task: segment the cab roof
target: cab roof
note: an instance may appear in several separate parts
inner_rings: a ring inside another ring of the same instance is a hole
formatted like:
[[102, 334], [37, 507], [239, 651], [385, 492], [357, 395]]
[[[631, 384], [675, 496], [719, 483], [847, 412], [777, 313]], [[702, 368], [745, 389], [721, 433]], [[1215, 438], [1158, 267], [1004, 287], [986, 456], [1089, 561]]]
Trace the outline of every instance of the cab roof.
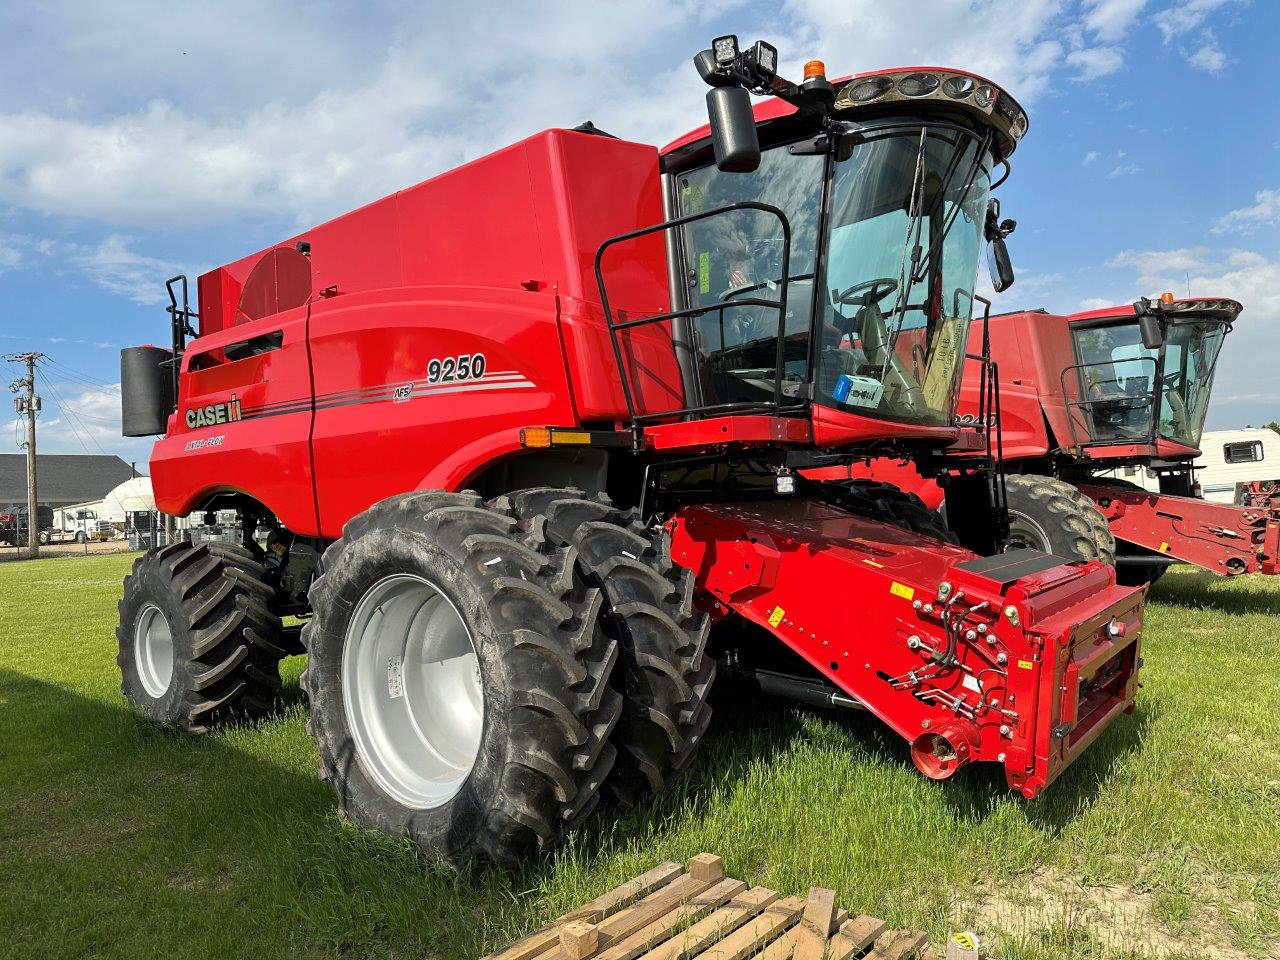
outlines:
[[[988, 86], [996, 90], [997, 96], [990, 111], [994, 116], [998, 110], [1001, 118], [1010, 121], [1020, 117], [1024, 135], [1026, 127], [1026, 114], [1009, 93], [987, 78], [973, 72], [947, 67], [923, 65], [889, 68], [843, 76], [830, 80], [840, 96], [859, 81], [902, 74], [924, 74], [966, 77], [974, 81], [975, 87]], [[843, 115], [852, 118], [871, 116], [884, 112], [884, 107], [891, 104], [900, 111], [903, 105], [942, 107], [966, 106], [953, 100], [918, 98], [900, 98], [844, 108]], [[766, 97], [753, 103], [753, 111], [757, 124], [790, 116], [797, 112], [797, 108], [778, 97]], [[705, 124], [672, 141], [659, 150], [663, 158], [689, 147], [710, 140], [710, 124]], [[1006, 158], [1013, 153], [1018, 137], [1005, 137], [1000, 154]]]
[[[1191, 298], [1175, 299], [1169, 303], [1175, 315], [1182, 313], [1199, 315], [1204, 314], [1213, 314], [1217, 318], [1232, 324], [1243, 310], [1242, 304], [1230, 298], [1212, 297]], [[1068, 320], [1072, 322], [1131, 317], [1136, 315], [1133, 304], [1125, 304], [1066, 315]]]

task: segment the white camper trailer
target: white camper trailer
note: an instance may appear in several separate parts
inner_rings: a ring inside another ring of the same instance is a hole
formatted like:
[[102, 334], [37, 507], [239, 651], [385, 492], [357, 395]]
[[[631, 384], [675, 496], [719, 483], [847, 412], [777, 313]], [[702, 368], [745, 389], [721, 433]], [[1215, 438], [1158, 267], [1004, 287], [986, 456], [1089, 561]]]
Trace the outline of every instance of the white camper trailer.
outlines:
[[1200, 442], [1201, 456], [1195, 463], [1197, 481], [1206, 500], [1224, 503], [1236, 503], [1238, 485], [1254, 481], [1271, 481], [1280, 479], [1280, 434], [1268, 428], [1244, 428], [1240, 429], [1206, 432]]
[[[1266, 428], [1243, 428], [1239, 429], [1204, 432], [1200, 442], [1201, 455], [1194, 463], [1194, 479], [1204, 499], [1215, 502], [1231, 504], [1237, 502], [1239, 485], [1253, 481], [1280, 481], [1280, 434]], [[1146, 468], [1130, 466], [1113, 470], [1106, 475], [1138, 484], [1153, 492], [1159, 492], [1159, 479]]]

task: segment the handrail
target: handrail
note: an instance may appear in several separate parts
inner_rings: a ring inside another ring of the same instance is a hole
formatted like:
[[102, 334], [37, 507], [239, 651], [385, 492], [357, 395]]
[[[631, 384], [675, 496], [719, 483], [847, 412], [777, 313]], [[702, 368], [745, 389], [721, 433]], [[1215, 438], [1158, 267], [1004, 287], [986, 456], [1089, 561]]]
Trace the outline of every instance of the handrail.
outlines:
[[998, 364], [991, 356], [989, 325], [991, 301], [980, 295], [974, 295], [973, 299], [984, 303], [982, 350], [980, 355], [965, 354], [967, 358], [981, 361], [978, 430], [984, 433], [985, 447], [984, 467], [987, 471], [991, 503], [996, 525], [995, 548], [1002, 551], [1007, 543], [1009, 528], [1007, 490], [1003, 451], [1003, 423], [1000, 413], [1001, 407]]
[[[781, 390], [785, 358], [785, 327], [791, 244], [791, 227], [785, 213], [778, 207], [758, 201], [740, 201], [723, 206], [676, 218], [606, 239], [597, 249], [594, 266], [603, 309], [628, 411], [629, 424], [633, 429], [642, 421], [677, 416], [704, 414], [714, 410], [744, 406], [781, 411], [783, 398]], [[778, 299], [774, 301], [757, 298], [721, 301], [706, 306], [689, 308], [632, 320], [615, 321], [613, 310], [609, 302], [602, 266], [603, 258], [608, 249], [618, 244], [668, 230], [715, 216], [741, 210], [754, 210], [773, 215], [779, 220], [783, 234], [783, 249]], [[743, 403], [705, 405], [638, 415], [627, 366], [624, 361], [619, 331], [643, 325], [699, 316], [719, 310], [722, 345], [724, 308], [758, 306], [778, 311], [777, 346], [775, 360], [774, 394], [772, 404]]]
[[[1158, 399], [1158, 387], [1155, 381], [1160, 367], [1154, 357], [1131, 357], [1121, 361], [1105, 360], [1075, 364], [1064, 368], [1060, 374], [1060, 383], [1073, 449], [1082, 450], [1086, 447], [1136, 443], [1154, 443], [1158, 432], [1158, 418], [1155, 410]], [[1122, 394], [1100, 397], [1085, 397], [1079, 374], [1086, 369], [1113, 366], [1117, 363], [1150, 363], [1153, 368], [1151, 387], [1147, 392], [1137, 395]], [[1084, 416], [1091, 415], [1092, 407], [1107, 405], [1135, 410], [1144, 407], [1150, 407], [1150, 418], [1145, 434], [1130, 437], [1099, 437], [1093, 424], [1083, 420]], [[1069, 387], [1069, 377], [1074, 373], [1075, 393]], [[1081, 439], [1080, 430], [1085, 431], [1085, 438]]]

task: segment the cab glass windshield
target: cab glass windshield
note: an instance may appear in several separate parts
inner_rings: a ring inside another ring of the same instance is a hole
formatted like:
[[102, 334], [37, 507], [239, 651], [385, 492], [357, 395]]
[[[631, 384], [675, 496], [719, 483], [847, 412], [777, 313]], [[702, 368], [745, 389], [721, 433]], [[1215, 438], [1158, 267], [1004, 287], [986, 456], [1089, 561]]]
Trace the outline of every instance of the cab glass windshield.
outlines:
[[[745, 302], [778, 298], [784, 241], [778, 217], [755, 210], [727, 212], [689, 225], [683, 241], [689, 306], [714, 307], [695, 321], [703, 393], [710, 403], [762, 400], [773, 393], [781, 328], [783, 396], [796, 396], [799, 385], [812, 380], [814, 401], [866, 416], [944, 427], [952, 422], [973, 299], [989, 185], [990, 158], [974, 133], [958, 128], [911, 123], [843, 135], [833, 156], [792, 152], [786, 145], [765, 150], [757, 172], [721, 173], [711, 166], [680, 176], [677, 186], [686, 215], [749, 199], [772, 204], [785, 212], [792, 230], [786, 310], [781, 325], [777, 308]], [[823, 224], [824, 200], [830, 211]]]
[[865, 137], [835, 164], [820, 322], [821, 338], [817, 400], [863, 415], [939, 426], [952, 424], [972, 307], [989, 187], [989, 161], [974, 134], [955, 128], [914, 127]]
[[1208, 320], [1181, 320], [1168, 324], [1163, 352], [1144, 347], [1138, 325], [1134, 322], [1076, 329], [1075, 336], [1082, 403], [1092, 440], [1104, 442], [1142, 441], [1157, 435], [1188, 446], [1197, 447], [1205, 419], [1215, 364], [1225, 331], [1224, 323]]

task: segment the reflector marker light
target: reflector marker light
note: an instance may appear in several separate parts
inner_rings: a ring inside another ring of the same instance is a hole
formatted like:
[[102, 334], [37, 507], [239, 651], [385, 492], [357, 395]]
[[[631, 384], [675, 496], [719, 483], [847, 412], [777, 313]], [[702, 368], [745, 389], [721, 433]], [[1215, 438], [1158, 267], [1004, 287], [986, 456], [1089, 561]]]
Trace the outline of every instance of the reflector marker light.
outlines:
[[520, 430], [520, 445], [526, 448], [549, 448], [555, 446], [584, 445], [607, 446], [628, 446], [631, 442], [630, 434], [624, 431], [613, 431], [607, 430], [593, 431], [571, 428], [543, 427], [525, 427]]
[[527, 427], [520, 430], [520, 442], [522, 447], [539, 448], [546, 448], [551, 446], [551, 432], [549, 428], [541, 427]]

